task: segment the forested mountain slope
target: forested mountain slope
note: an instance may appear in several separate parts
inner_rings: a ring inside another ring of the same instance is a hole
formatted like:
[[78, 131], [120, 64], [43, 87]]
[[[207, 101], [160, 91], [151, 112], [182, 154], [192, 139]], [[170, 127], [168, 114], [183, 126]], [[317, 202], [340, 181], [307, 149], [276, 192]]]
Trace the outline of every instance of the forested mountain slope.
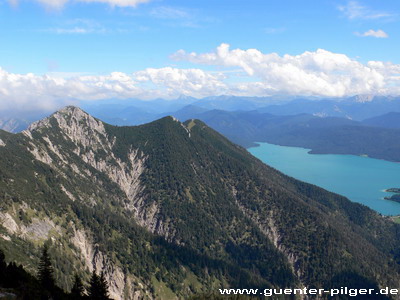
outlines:
[[181, 298], [208, 293], [217, 293], [220, 287], [248, 288], [287, 287], [315, 287], [352, 286], [357, 287], [398, 286], [399, 226], [364, 206], [350, 202], [345, 198], [288, 177], [269, 167], [198, 120], [189, 120], [183, 124], [170, 116], [138, 127], [117, 127], [106, 124], [75, 107], [68, 107], [35, 124], [21, 134], [10, 134], [0, 130], [0, 187], [1, 207], [0, 245], [8, 258], [21, 263], [33, 273], [43, 241], [49, 241], [59, 285], [68, 291], [75, 271], [87, 279], [92, 270], [104, 271], [114, 299], [146, 297], [161, 299], [176, 295]]

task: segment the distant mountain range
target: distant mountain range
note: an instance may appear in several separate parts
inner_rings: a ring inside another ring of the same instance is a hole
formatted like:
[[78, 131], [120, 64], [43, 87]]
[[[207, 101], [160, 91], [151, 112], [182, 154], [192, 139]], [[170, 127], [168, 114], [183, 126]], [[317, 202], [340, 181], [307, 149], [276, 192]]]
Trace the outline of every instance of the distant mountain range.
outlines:
[[400, 112], [400, 98], [376, 97], [370, 101], [360, 101], [358, 96], [351, 98], [336, 100], [324, 100], [314, 101], [306, 99], [299, 99], [285, 104], [268, 106], [258, 110], [261, 112], [265, 112], [277, 115], [288, 115], [303, 114], [303, 113], [316, 115], [323, 117], [341, 117], [360, 121], [366, 119], [392, 112]]
[[[281, 145], [302, 147], [310, 149], [312, 153], [321, 153], [366, 155], [371, 157], [393, 161], [400, 161], [400, 98], [386, 97], [374, 97], [361, 96], [337, 100], [331, 99], [326, 100], [263, 98], [247, 98], [222, 96], [205, 98], [200, 100], [188, 97], [169, 101], [160, 99], [152, 101], [126, 100], [114, 100], [86, 103], [84, 108], [95, 116], [111, 124], [122, 126], [144, 124], [171, 114], [182, 121], [198, 118], [233, 141], [245, 147], [255, 146], [257, 142], [267, 142]], [[4, 123], [3, 129], [13, 132], [20, 130], [27, 126], [27, 122], [19, 121], [14, 119]], [[385, 115], [376, 116], [381, 113]]]
[[[189, 120], [183, 123], [169, 116], [137, 127], [119, 127], [104, 123], [76, 107], [68, 107], [32, 125], [19, 135], [0, 131], [0, 194], [2, 198], [0, 216], [0, 246], [8, 259], [20, 263], [32, 273], [40, 255], [40, 246], [47, 240], [58, 285], [69, 291], [73, 276], [76, 272], [87, 281], [92, 270], [104, 272], [113, 299], [156, 299], [189, 298], [195, 295], [208, 299], [221, 288], [339, 288], [343, 286], [358, 288], [396, 287], [400, 273], [399, 264], [400, 247], [399, 238], [400, 226], [362, 205], [354, 203], [343, 197], [286, 176], [262, 163], [241, 147], [234, 144], [199, 120]], [[322, 120], [308, 116], [298, 116], [305, 125]], [[279, 121], [289, 128], [293, 119]], [[247, 116], [249, 122], [255, 116], [250, 112]], [[236, 115], [223, 112], [227, 119]], [[374, 295], [374, 299], [385, 299], [385, 296]]]
[[0, 129], [5, 130], [5, 131], [14, 133], [19, 132], [27, 128], [31, 122], [24, 120], [15, 118], [11, 118], [4, 117], [0, 118]]
[[400, 112], [392, 112], [376, 117], [375, 117], [364, 120], [362, 123], [367, 125], [380, 127], [400, 129]]
[[199, 112], [198, 108], [191, 106], [177, 112], [173, 115], [181, 120], [196, 118], [201, 120], [233, 141], [245, 147], [256, 146], [255, 142], [267, 142], [280, 145], [301, 147], [311, 149], [311, 153], [349, 154], [358, 155], [367, 155], [371, 157], [394, 161], [400, 161], [400, 129], [372, 127], [359, 122], [343, 118], [331, 117], [319, 117], [307, 114], [280, 116], [273, 115], [256, 111], [246, 112], [232, 112], [217, 110]]
[[[105, 100], [89, 102], [82, 102], [79, 106], [93, 115], [115, 125], [134, 125], [143, 124], [174, 113], [189, 105], [194, 105], [200, 109], [209, 110], [240, 111], [257, 111], [261, 113], [269, 113], [275, 115], [286, 115], [309, 114], [324, 117], [338, 117], [351, 119], [359, 121], [393, 112], [400, 112], [400, 97], [388, 97], [357, 96], [348, 98], [323, 99], [315, 98], [283, 97], [249, 97], [218, 96], [199, 99], [188, 97], [183, 97], [173, 100], [158, 99], [149, 101], [131, 99], [125, 100]], [[15, 132], [25, 125], [20, 121], [25, 120], [29, 123], [40, 119], [49, 114], [49, 112], [36, 113], [32, 115], [25, 113], [14, 112], [12, 117], [8, 111], [0, 114], [0, 120], [7, 120], [12, 119], [21, 124], [21, 125], [5, 128], [0, 124], [0, 129]]]

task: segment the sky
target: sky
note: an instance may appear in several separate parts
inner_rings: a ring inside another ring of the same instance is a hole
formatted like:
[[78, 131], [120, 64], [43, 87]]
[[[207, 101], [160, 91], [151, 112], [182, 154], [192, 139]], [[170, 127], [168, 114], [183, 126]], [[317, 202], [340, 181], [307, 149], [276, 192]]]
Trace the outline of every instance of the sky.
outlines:
[[361, 94], [384, 95], [400, 95], [400, 2], [396, 0], [302, 0], [250, 0], [246, 1], [224, 0], [181, 1], [177, 0], [0, 0], [0, 110], [19, 109], [50, 109], [73, 100], [94, 101], [104, 99], [150, 99], [161, 98], [172, 99], [183, 95], [199, 98], [218, 95], [257, 96], [286, 95], [328, 97], [343, 97]]

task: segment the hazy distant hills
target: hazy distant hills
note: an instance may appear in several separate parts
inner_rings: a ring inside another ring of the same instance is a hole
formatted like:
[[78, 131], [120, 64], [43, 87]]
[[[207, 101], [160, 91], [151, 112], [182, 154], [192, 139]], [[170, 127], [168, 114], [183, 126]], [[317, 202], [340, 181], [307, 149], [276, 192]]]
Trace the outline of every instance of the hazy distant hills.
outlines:
[[363, 124], [374, 126], [389, 128], [393, 128], [400, 129], [400, 112], [392, 112], [379, 116], [367, 119], [363, 121]]
[[330, 116], [347, 118], [360, 121], [369, 118], [385, 114], [391, 112], [400, 112], [400, 98], [381, 98], [377, 97], [372, 100], [365, 102], [361, 102], [356, 98], [341, 99], [340, 101], [324, 100], [317, 101], [313, 100], [303, 99], [295, 100], [289, 103], [278, 105], [274, 105], [268, 106], [258, 110], [261, 112], [266, 112], [277, 115], [289, 115], [306, 113], [321, 116]]
[[193, 118], [201, 119], [211, 127], [220, 132], [233, 141], [245, 147], [254, 146], [256, 142], [267, 142], [281, 145], [302, 147], [312, 149], [312, 153], [350, 154], [359, 155], [367, 155], [371, 157], [384, 159], [392, 161], [400, 161], [400, 130], [396, 129], [366, 126], [362, 123], [343, 118], [331, 117], [319, 117], [307, 114], [280, 116], [273, 115], [256, 111], [246, 112], [232, 112], [217, 110], [196, 113], [197, 109], [191, 105], [173, 115], [182, 120]]
[[319, 99], [292, 97], [247, 97], [217, 96], [198, 99], [188, 97], [184, 97], [174, 100], [167, 100], [159, 99], [150, 101], [128, 100], [114, 100], [85, 103], [81, 103], [83, 108], [94, 115], [104, 117], [117, 116], [122, 119], [126, 124], [134, 122], [138, 122], [136, 117], [140, 117], [142, 115], [144, 119], [153, 117], [154, 119], [176, 112], [186, 106], [191, 105], [207, 110], [242, 111], [257, 111], [261, 113], [269, 113], [275, 115], [285, 115], [308, 114], [324, 117], [338, 117], [351, 119], [359, 121], [391, 112], [400, 112], [400, 98], [386, 97], [365, 97], [359, 96], [347, 98], [331, 99]]
[[[196, 294], [218, 293], [218, 288], [314, 287], [327, 289], [344, 286], [363, 288], [396, 286], [400, 273], [398, 263], [400, 248], [399, 238], [400, 226], [362, 205], [354, 203], [343, 197], [286, 176], [262, 163], [241, 147], [234, 144], [199, 120], [192, 120], [182, 123], [171, 117], [166, 117], [144, 125], [133, 127], [111, 126], [74, 107], [68, 107], [30, 126], [29, 130], [19, 134], [11, 134], [0, 130], [0, 194], [2, 198], [0, 216], [0, 245], [8, 259], [21, 263], [34, 274], [42, 243], [49, 242], [58, 285], [70, 289], [73, 274], [78, 273], [86, 280], [92, 270], [104, 271], [113, 299], [129, 298], [187, 299]], [[246, 119], [249, 125], [256, 114], [250, 113], [244, 116], [224, 112], [224, 118], [218, 117], [228, 127], [230, 121]], [[321, 121], [306, 115], [295, 117], [306, 126]], [[290, 128], [291, 118], [279, 122]], [[216, 110], [204, 113], [219, 115]]]
[[[84, 108], [93, 115], [111, 124], [122, 126], [137, 125], [147, 123], [165, 116], [172, 115], [183, 121], [194, 118], [200, 119], [235, 142], [245, 147], [254, 146], [256, 142], [268, 142], [282, 145], [303, 147], [311, 149], [313, 153], [325, 153], [362, 155], [394, 161], [400, 161], [400, 135], [399, 131], [400, 99], [391, 97], [374, 97], [360, 96], [342, 99], [317, 99], [295, 98], [297, 99], [271, 97], [267, 98], [218, 96], [199, 99], [188, 97], [168, 101], [161, 99], [150, 101], [128, 100], [113, 100], [85, 103]], [[15, 122], [5, 122], [0, 128], [13, 132], [23, 129], [28, 124]], [[15, 124], [12, 127], [6, 124]]]
[[32, 112], [10, 111], [0, 111], [0, 129], [7, 131], [7, 132], [16, 133], [26, 129], [32, 122], [36, 121], [45, 117], [49, 115], [49, 112], [37, 111]]
[[3, 117], [1, 118], [0, 119], [0, 129], [10, 132], [14, 133], [19, 132], [27, 128], [30, 123], [29, 121], [15, 118], [11, 118]]
[[[132, 99], [122, 100], [105, 100], [79, 103], [81, 107], [93, 115], [113, 124], [120, 125], [136, 125], [146, 123], [168, 115], [174, 114], [186, 106], [195, 105], [197, 109], [210, 110], [239, 111], [257, 111], [261, 113], [269, 113], [275, 115], [286, 115], [309, 114], [324, 117], [338, 117], [351, 119], [360, 121], [369, 118], [375, 117], [386, 114], [390, 112], [400, 112], [400, 98], [390, 97], [357, 96], [348, 98], [339, 98], [329, 99], [290, 97], [279, 96], [269, 97], [246, 97], [224, 96], [216, 96], [199, 99], [188, 97], [183, 97], [173, 100], [158, 99], [146, 101]], [[0, 119], [28, 120], [30, 122], [40, 119], [49, 114], [49, 112], [33, 117], [26, 114], [22, 115], [15, 112], [12, 116], [8, 112], [4, 112], [0, 115]], [[23, 125], [15, 127], [14, 132], [24, 126]], [[0, 128], [3, 128], [0, 123]]]

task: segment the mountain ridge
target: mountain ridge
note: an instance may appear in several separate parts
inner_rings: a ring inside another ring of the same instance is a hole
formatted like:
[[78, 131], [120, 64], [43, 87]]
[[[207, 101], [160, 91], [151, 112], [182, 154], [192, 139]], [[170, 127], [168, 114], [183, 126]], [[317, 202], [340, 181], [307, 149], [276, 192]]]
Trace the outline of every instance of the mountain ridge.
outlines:
[[233, 141], [245, 147], [252, 147], [257, 146], [256, 142], [266, 142], [274, 144], [311, 149], [311, 153], [322, 154], [340, 154], [367, 155], [373, 158], [384, 159], [390, 161], [400, 161], [400, 145], [398, 141], [400, 134], [399, 129], [375, 127], [353, 120], [336, 117], [324, 117], [302, 114], [287, 116], [278, 116], [256, 111], [243, 111], [231, 112], [219, 110], [214, 110], [198, 113], [192, 109], [178, 111], [174, 115], [183, 120], [190, 117], [201, 119], [211, 127], [220, 132]]
[[370, 126], [376, 126], [380, 127], [389, 128], [400, 129], [400, 112], [389, 112], [389, 113], [371, 118], [363, 120], [363, 123]]

